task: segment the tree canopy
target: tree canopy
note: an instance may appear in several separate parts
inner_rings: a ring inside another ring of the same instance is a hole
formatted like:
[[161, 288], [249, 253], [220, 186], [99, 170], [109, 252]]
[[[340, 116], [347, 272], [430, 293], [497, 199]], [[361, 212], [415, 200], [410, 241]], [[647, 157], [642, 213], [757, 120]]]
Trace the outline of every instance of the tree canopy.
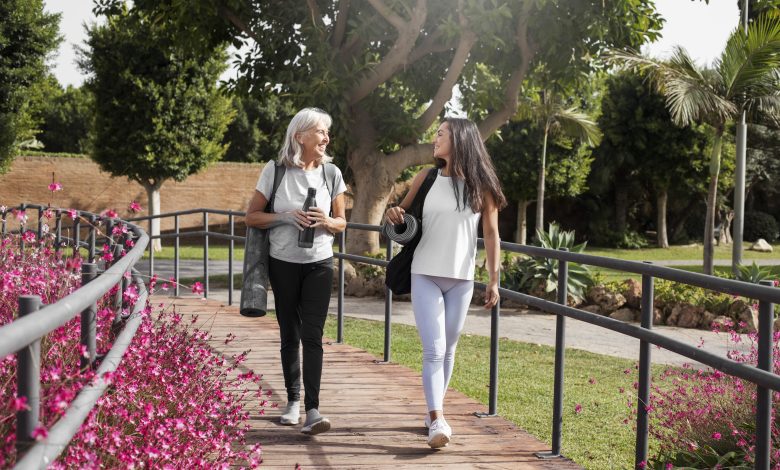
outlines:
[[3, 0], [0, 4], [0, 173], [7, 170], [13, 157], [13, 153], [18, 141], [33, 137], [29, 116], [24, 115], [28, 101], [30, 88], [45, 77], [46, 66], [45, 59], [56, 48], [60, 41], [58, 26], [60, 15], [44, 12], [43, 0]]
[[[238, 89], [258, 94], [273, 93], [290, 97], [295, 107], [318, 106], [333, 114], [332, 148], [346, 160], [355, 195], [351, 218], [366, 223], [379, 223], [395, 180], [404, 168], [431, 162], [432, 146], [420, 140], [447, 110], [455, 85], [461, 90], [464, 107], [477, 122], [484, 139], [514, 116], [521, 84], [531, 68], [544, 62], [554, 77], [578, 77], [600, 65], [593, 59], [609, 46], [638, 46], [657, 35], [661, 22], [651, 0], [582, 2], [566, 0], [511, 0], [501, 3], [485, 0], [428, 1], [424, 0], [309, 1], [251, 0], [180, 2], [172, 0], [135, 0], [134, 7], [178, 35], [194, 50], [207, 50], [219, 42], [246, 43], [251, 50], [241, 60], [239, 79], [233, 85]], [[359, 252], [377, 250], [378, 242], [375, 232], [350, 236], [350, 249]], [[115, 9], [120, 0], [100, 0], [98, 9]]]

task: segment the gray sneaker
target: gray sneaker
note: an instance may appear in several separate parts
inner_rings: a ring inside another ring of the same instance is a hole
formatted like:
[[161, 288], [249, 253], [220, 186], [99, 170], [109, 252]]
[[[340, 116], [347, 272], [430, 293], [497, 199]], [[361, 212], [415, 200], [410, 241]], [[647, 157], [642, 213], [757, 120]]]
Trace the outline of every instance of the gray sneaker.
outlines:
[[302, 429], [301, 432], [308, 435], [316, 435], [330, 430], [331, 424], [329, 420], [323, 416], [320, 415], [317, 409], [311, 409], [306, 412], [306, 420]]
[[284, 425], [295, 425], [299, 423], [300, 419], [300, 401], [291, 401], [293, 402], [288, 402], [282, 414], [280, 419], [280, 423]]

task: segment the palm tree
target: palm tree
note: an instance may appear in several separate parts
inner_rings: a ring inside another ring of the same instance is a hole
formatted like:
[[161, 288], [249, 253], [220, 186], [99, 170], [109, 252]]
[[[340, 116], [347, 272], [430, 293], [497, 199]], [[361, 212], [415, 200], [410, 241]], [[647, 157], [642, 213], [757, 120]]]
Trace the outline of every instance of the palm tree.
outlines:
[[612, 60], [633, 67], [649, 71], [657, 87], [665, 96], [667, 106], [674, 122], [682, 126], [705, 122], [715, 130], [709, 165], [710, 178], [705, 219], [703, 272], [711, 275], [713, 271], [713, 241], [718, 179], [720, 170], [722, 137], [729, 121], [736, 119], [744, 110], [750, 119], [763, 114], [775, 121], [780, 121], [780, 18], [764, 15], [753, 22], [746, 32], [740, 28], [731, 33], [725, 49], [715, 62], [712, 69], [702, 69], [696, 65], [685, 49], [677, 47], [668, 63], [640, 56], [633, 52], [616, 51], [611, 53]]
[[544, 206], [547, 147], [548, 139], [560, 135], [578, 139], [589, 145], [598, 145], [601, 138], [601, 133], [596, 123], [586, 114], [580, 111], [575, 107], [566, 107], [559, 94], [545, 90], [539, 92], [538, 99], [528, 100], [520, 109], [518, 113], [519, 117], [536, 120], [543, 129], [543, 138], [542, 153], [539, 161], [538, 176], [536, 222], [535, 229], [537, 233], [544, 232]]

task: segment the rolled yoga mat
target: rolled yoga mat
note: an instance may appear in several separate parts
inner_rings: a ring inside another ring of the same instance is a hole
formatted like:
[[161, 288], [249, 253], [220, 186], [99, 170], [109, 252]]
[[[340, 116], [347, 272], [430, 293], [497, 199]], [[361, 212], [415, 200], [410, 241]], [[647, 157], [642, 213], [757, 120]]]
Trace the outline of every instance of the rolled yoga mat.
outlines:
[[382, 227], [382, 232], [384, 236], [402, 245], [405, 245], [413, 239], [417, 233], [420, 223], [417, 218], [410, 214], [406, 213], [402, 216], [404, 217], [404, 223], [400, 224], [393, 224], [386, 222]]

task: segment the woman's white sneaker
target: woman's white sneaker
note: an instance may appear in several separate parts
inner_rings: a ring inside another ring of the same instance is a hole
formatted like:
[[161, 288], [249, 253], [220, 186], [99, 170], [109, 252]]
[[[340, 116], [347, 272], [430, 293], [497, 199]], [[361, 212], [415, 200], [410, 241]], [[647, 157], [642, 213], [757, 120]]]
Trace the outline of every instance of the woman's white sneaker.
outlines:
[[444, 447], [449, 444], [452, 432], [450, 427], [443, 418], [438, 418], [432, 422], [429, 428], [428, 440], [427, 442], [430, 447], [435, 449]]
[[299, 423], [300, 417], [300, 401], [291, 401], [293, 402], [288, 402], [282, 414], [280, 419], [280, 423], [284, 425], [295, 425]]

